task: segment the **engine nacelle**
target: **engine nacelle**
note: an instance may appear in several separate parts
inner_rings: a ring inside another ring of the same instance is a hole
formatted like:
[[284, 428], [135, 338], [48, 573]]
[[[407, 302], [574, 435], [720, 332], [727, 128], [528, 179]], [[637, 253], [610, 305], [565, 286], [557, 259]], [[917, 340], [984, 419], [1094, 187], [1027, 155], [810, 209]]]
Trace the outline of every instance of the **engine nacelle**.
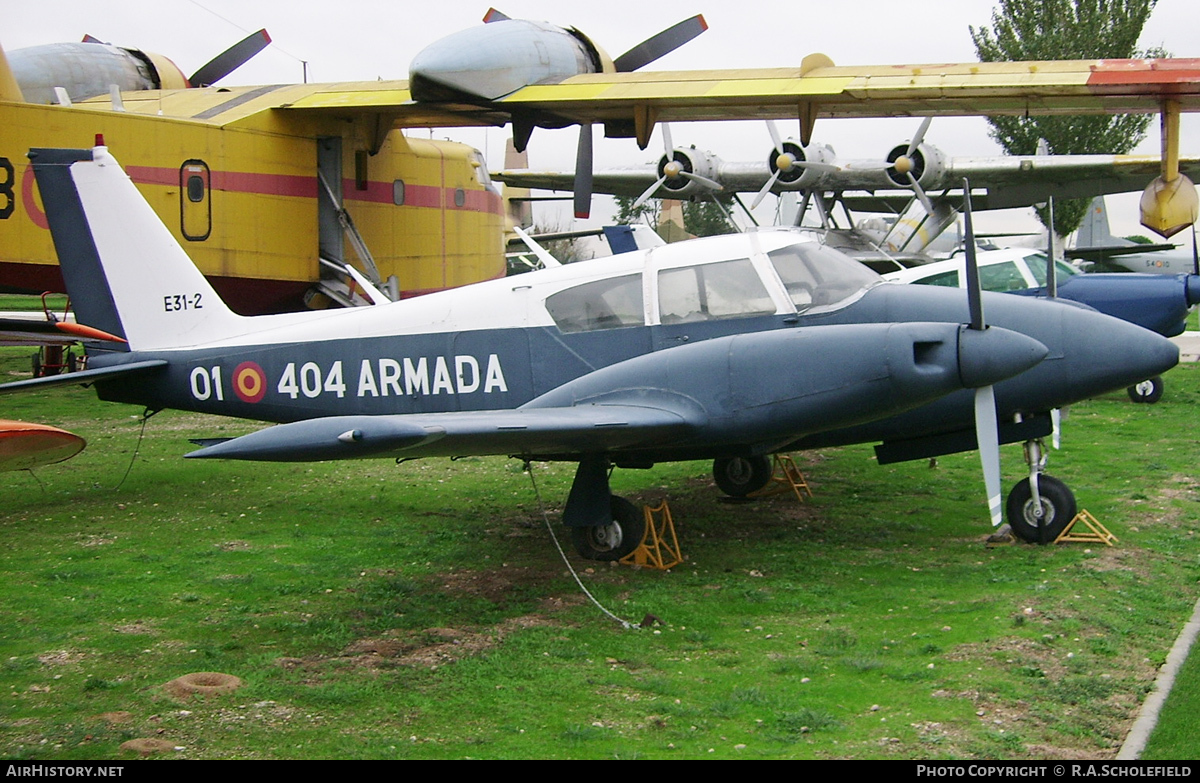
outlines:
[[575, 75], [612, 70], [611, 60], [583, 34], [575, 30], [532, 21], [502, 18], [480, 26], [460, 31], [435, 42], [419, 52], [410, 64], [410, 88], [414, 99], [431, 101], [466, 97], [494, 100], [527, 86], [547, 82], [556, 82]]
[[10, 66], [27, 102], [45, 104], [57, 103], [54, 88], [63, 87], [73, 102], [108, 93], [115, 83], [121, 91], [130, 91], [183, 88], [189, 86], [186, 78], [174, 63], [160, 55], [98, 43], [83, 42], [50, 44], [19, 49], [8, 53]]
[[721, 160], [711, 153], [692, 147], [687, 148], [674, 148], [669, 158], [666, 154], [660, 158], [657, 169], [658, 177], [664, 178], [661, 189], [668, 192], [667, 198], [688, 199], [710, 192], [712, 188], [686, 175], [696, 175], [705, 179], [719, 182]]
[[911, 156], [907, 156], [908, 144], [900, 144], [892, 149], [886, 159], [892, 165], [885, 171], [889, 180], [899, 187], [910, 188], [911, 183], [905, 173], [910, 171], [922, 189], [929, 190], [945, 187], [944, 180], [946, 173], [945, 158], [942, 152], [932, 145], [920, 144]]
[[836, 165], [836, 154], [832, 148], [827, 145], [814, 143], [805, 148], [793, 140], [788, 140], [782, 143], [782, 153], [773, 146], [767, 160], [769, 171], [772, 176], [779, 173], [773, 190], [803, 190], [815, 186], [823, 172], [819, 169], [805, 167], [805, 163], [821, 164], [823, 167]]

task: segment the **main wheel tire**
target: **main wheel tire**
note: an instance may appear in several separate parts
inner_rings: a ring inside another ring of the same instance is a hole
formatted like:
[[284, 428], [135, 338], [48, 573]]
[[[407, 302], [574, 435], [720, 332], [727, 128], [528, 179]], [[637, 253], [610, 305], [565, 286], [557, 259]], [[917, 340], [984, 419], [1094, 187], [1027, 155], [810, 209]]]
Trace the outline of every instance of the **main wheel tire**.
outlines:
[[763, 488], [770, 482], [773, 471], [770, 457], [765, 456], [737, 457], [715, 459], [713, 465], [713, 473], [716, 484], [721, 491], [732, 497], [744, 497]]
[[1127, 388], [1127, 392], [1131, 400], [1135, 403], [1141, 403], [1152, 404], [1157, 402], [1161, 399], [1164, 388], [1164, 384], [1161, 376], [1155, 376]]
[[605, 525], [578, 527], [571, 527], [572, 540], [578, 553], [586, 559], [601, 561], [615, 561], [631, 553], [640, 545], [645, 533], [645, 517], [641, 510], [625, 499], [614, 495], [611, 499], [611, 511], [612, 521]]
[[1044, 544], [1052, 542], [1077, 514], [1077, 502], [1071, 490], [1061, 481], [1051, 476], [1041, 475], [1038, 482], [1039, 495], [1044, 518], [1040, 527], [1036, 516], [1029, 479], [1023, 479], [1011, 490], [1006, 503], [1006, 514], [1013, 532], [1024, 541]]

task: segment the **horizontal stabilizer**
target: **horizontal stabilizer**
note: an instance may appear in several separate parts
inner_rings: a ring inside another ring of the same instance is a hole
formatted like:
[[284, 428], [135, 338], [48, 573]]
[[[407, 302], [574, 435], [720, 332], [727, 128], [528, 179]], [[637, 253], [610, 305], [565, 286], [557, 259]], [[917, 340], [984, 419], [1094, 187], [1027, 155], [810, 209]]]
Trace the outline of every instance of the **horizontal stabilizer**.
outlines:
[[117, 377], [134, 375], [152, 372], [167, 367], [168, 361], [161, 359], [157, 359], [121, 364], [107, 367], [80, 371], [53, 376], [12, 382], [0, 385], [0, 394], [46, 388], [63, 385], [84, 384]]

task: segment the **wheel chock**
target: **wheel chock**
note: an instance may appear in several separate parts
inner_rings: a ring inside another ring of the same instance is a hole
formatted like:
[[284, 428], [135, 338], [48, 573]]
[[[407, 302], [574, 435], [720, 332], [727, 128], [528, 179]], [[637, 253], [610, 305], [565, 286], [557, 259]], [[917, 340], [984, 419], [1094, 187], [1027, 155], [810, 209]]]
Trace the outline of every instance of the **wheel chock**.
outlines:
[[748, 497], [767, 497], [790, 491], [794, 492], [799, 502], [803, 502], [805, 494], [811, 498], [813, 494], [802, 473], [796, 465], [790, 454], [775, 454], [773, 460], [773, 474], [767, 486], [762, 489], [748, 495]]
[[647, 505], [643, 506], [645, 521], [645, 532], [641, 543], [634, 551], [620, 559], [620, 563], [662, 570], [667, 570], [683, 562], [677, 539], [673, 521], [666, 499], [660, 505], [653, 507]]
[[[1067, 525], [1054, 541], [1055, 544], [1066, 542], [1085, 543], [1103, 543], [1108, 546], [1113, 546], [1113, 542], [1118, 541], [1117, 537], [1110, 532], [1085, 509], [1078, 512], [1076, 516]], [[1073, 531], [1079, 521], [1083, 523], [1087, 530]]]

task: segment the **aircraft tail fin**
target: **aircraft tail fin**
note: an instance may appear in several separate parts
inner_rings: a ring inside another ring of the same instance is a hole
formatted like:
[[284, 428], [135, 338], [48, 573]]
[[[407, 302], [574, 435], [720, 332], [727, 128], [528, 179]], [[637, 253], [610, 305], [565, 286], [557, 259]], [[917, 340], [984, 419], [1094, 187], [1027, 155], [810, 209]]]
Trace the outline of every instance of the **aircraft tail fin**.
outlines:
[[131, 351], [195, 346], [247, 333], [247, 320], [228, 309], [104, 146], [88, 150], [34, 149], [30, 156], [64, 279], [79, 322], [127, 339]]
[[0, 100], [12, 102], [25, 102], [24, 96], [9, 64], [2, 47], [0, 47]]
[[1110, 228], [1103, 196], [1097, 196], [1091, 203], [1082, 223], [1081, 223], [1076, 235], [1075, 243], [1077, 247], [1100, 247], [1118, 244], [1110, 232]]

